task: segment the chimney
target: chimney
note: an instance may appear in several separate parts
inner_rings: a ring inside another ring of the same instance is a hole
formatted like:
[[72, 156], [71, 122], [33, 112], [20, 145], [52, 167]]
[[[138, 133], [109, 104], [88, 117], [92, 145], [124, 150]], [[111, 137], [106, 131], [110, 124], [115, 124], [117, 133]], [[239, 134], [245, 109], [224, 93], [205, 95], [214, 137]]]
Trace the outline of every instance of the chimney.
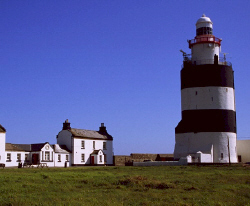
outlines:
[[101, 127], [99, 127], [99, 133], [102, 134], [107, 134], [107, 131], [105, 125], [104, 127], [104, 123], [101, 123]]
[[63, 124], [63, 130], [70, 130], [71, 129], [70, 124], [68, 121], [68, 120], [67, 118]]

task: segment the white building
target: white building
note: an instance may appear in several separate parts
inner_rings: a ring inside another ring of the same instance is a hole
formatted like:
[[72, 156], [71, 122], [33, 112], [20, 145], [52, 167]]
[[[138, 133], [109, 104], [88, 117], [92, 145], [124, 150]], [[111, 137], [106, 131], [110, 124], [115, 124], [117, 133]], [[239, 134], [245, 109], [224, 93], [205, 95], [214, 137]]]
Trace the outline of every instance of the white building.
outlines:
[[70, 166], [70, 152], [65, 149], [62, 149], [59, 145], [55, 144], [56, 145], [50, 145], [47, 141], [46, 143], [32, 144], [17, 144], [5, 143], [6, 147], [5, 152], [6, 157], [5, 166], [8, 167], [13, 167], [18, 166], [19, 163], [22, 163], [24, 165], [38, 165], [42, 164], [47, 166], [50, 167], [62, 167], [66, 166]]
[[65, 145], [71, 153], [71, 164], [76, 166], [85, 165], [113, 165], [113, 136], [109, 135], [103, 123], [102, 122], [101, 126], [98, 131], [71, 128], [70, 124], [67, 119], [63, 124], [63, 128], [57, 136], [57, 143], [60, 145]]
[[246, 163], [246, 162], [250, 162], [250, 140], [248, 139], [246, 140], [237, 140], [237, 150], [238, 158], [239, 162]]
[[234, 78], [234, 74], [231, 63], [227, 62], [225, 58], [219, 58], [219, 53], [221, 49], [221, 40], [213, 35], [213, 24], [210, 19], [204, 15], [196, 21], [196, 35], [194, 39], [188, 41], [191, 52], [191, 57], [182, 51], [184, 59], [183, 63], [183, 67], [181, 71], [181, 102], [182, 118], [175, 130], [175, 142], [174, 158], [177, 159], [189, 156], [193, 162], [197, 162], [226, 163], [230, 162], [237, 163], [236, 134], [236, 116], [235, 101]]
[[3, 164], [7, 167], [15, 167], [21, 164], [24, 165], [30, 165], [34, 166], [45, 165], [49, 167], [67, 167], [73, 165], [113, 165], [113, 137], [107, 133], [106, 127], [102, 124], [99, 131], [95, 131], [70, 128], [70, 124], [67, 120], [63, 125], [63, 130], [58, 133], [57, 138], [57, 144], [52, 145], [47, 142], [43, 143], [33, 144], [16, 144], [6, 143], [6, 131], [4, 127], [0, 124], [0, 165]]
[[4, 163], [6, 159], [5, 156], [5, 149], [6, 135], [6, 131], [4, 127], [0, 124], [0, 163]]

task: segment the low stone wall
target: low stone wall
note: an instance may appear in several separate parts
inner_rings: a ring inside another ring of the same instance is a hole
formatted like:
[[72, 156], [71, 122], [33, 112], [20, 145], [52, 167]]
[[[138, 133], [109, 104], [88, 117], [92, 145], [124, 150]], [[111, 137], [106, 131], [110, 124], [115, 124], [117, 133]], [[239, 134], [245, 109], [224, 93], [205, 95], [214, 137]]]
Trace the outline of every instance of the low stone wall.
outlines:
[[132, 162], [132, 160], [130, 156], [122, 155], [115, 155], [114, 158], [114, 165], [117, 166], [125, 166], [125, 163], [128, 162]]
[[175, 166], [188, 165], [187, 159], [186, 158], [182, 158], [178, 161], [160, 161], [144, 162], [133, 162], [133, 166]]
[[119, 166], [132, 165], [133, 162], [137, 162], [152, 161], [173, 161], [173, 154], [150, 154], [144, 153], [146, 154], [140, 153], [131, 153], [130, 156], [126, 155], [115, 155], [114, 158], [114, 165]]

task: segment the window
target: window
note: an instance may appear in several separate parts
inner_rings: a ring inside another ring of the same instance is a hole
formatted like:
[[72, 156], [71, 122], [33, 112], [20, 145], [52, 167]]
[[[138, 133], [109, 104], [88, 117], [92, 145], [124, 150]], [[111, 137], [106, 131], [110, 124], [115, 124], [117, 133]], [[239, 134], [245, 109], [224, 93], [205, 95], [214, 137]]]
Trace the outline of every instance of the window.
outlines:
[[108, 155], [104, 154], [104, 161], [106, 164], [107, 160], [107, 156]]
[[85, 149], [85, 141], [81, 141], [81, 149]]
[[103, 142], [103, 149], [106, 150], [106, 142]]
[[93, 149], [95, 149], [95, 141], [93, 141]]
[[221, 153], [221, 159], [223, 159], [223, 153]]
[[49, 161], [50, 159], [50, 152], [46, 151], [45, 154], [45, 161]]
[[11, 161], [11, 153], [7, 153], [7, 161]]
[[62, 155], [58, 154], [58, 162], [61, 162], [61, 156]]
[[29, 160], [28, 159], [28, 154], [25, 154], [25, 161]]
[[66, 161], [69, 161], [69, 155], [66, 155]]
[[85, 162], [85, 154], [81, 154], [81, 162]]
[[102, 155], [100, 155], [99, 158], [100, 162], [102, 162]]
[[196, 91], [195, 94], [196, 95], [199, 93]]
[[20, 162], [21, 160], [21, 154], [19, 152], [17, 155], [17, 162]]
[[212, 28], [208, 27], [201, 27], [197, 29], [196, 32], [197, 37], [199, 35], [208, 34], [212, 34], [213, 33]]

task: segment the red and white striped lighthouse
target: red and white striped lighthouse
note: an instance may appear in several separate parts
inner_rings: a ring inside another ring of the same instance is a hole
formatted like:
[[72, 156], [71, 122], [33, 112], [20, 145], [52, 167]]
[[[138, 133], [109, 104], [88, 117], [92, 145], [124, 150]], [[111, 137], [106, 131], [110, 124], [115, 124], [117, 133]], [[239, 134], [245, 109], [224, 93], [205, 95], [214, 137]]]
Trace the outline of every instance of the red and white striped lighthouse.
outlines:
[[181, 100], [182, 118], [175, 130], [175, 146], [174, 155], [175, 159], [188, 156], [194, 162], [209, 162], [220, 163], [237, 162], [236, 139], [236, 117], [235, 102], [234, 79], [234, 75], [231, 63], [227, 62], [225, 59], [221, 59], [219, 55], [221, 48], [221, 40], [213, 35], [213, 24], [210, 19], [204, 15], [198, 19], [196, 26], [196, 35], [194, 39], [188, 41], [191, 52], [191, 57], [183, 53], [184, 58], [183, 65], [181, 72]]

